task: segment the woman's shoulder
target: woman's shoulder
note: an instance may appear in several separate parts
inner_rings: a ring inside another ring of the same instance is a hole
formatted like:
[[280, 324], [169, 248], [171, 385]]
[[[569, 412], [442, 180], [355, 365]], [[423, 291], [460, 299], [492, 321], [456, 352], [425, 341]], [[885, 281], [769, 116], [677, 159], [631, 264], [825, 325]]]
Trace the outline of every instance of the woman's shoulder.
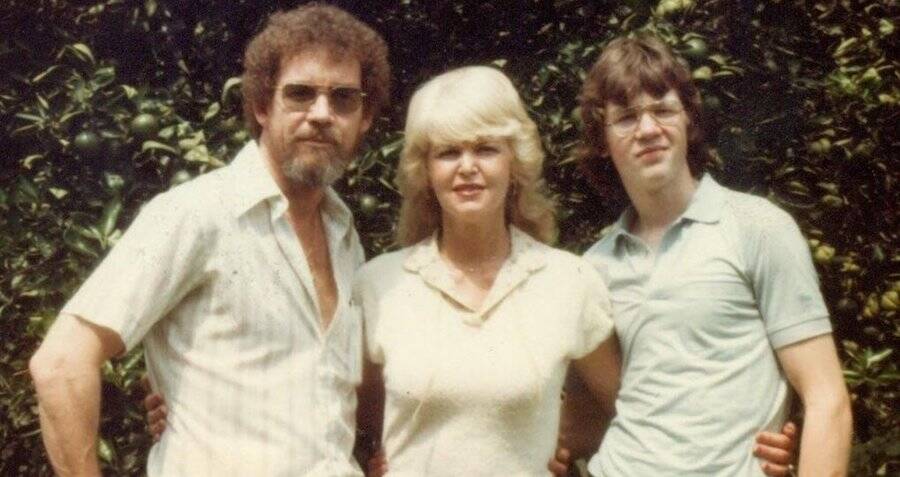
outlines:
[[403, 269], [404, 264], [412, 252], [413, 247], [405, 247], [394, 251], [384, 253], [373, 258], [365, 263], [357, 272], [357, 277], [365, 277], [376, 280], [397, 272]]

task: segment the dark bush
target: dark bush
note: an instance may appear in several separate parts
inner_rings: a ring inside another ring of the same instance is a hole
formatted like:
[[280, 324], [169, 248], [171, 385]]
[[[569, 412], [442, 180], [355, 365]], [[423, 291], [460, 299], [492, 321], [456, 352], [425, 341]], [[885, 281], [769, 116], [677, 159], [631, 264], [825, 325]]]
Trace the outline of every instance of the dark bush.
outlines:
[[[898, 123], [900, 94], [897, 23], [900, 11], [895, 0], [774, 0], [766, 2], [672, 0], [607, 2], [508, 0], [492, 2], [407, 0], [400, 2], [337, 2], [381, 31], [391, 47], [395, 78], [394, 105], [379, 121], [364, 150], [339, 187], [356, 213], [358, 226], [370, 256], [389, 248], [399, 199], [392, 181], [405, 105], [416, 84], [449, 67], [475, 63], [493, 63], [514, 77], [540, 127], [549, 158], [544, 172], [559, 201], [563, 228], [559, 246], [581, 252], [617, 214], [619, 205], [598, 202], [577, 172], [571, 156], [580, 131], [575, 99], [586, 69], [606, 42], [617, 35], [643, 29], [654, 31], [687, 58], [704, 96], [716, 160], [714, 173], [725, 185], [767, 196], [793, 214], [807, 235], [832, 316], [854, 408], [856, 433], [851, 475], [888, 475], [897, 472], [900, 436], [898, 415], [897, 307], [900, 302], [900, 251], [898, 247]], [[26, 363], [61, 306], [119, 236], [143, 202], [162, 190], [227, 162], [249, 136], [241, 124], [237, 76], [243, 46], [269, 12], [296, 2], [235, 0], [230, 2], [161, 0], [69, 2], [61, 0], [9, 0], [0, 9], [0, 68], [0, 162], [0, 331], [0, 475], [49, 475]], [[112, 475], [140, 475], [150, 441], [144, 432], [136, 380], [144, 366], [138, 352], [104, 366], [104, 406], [100, 452], [104, 467]]]

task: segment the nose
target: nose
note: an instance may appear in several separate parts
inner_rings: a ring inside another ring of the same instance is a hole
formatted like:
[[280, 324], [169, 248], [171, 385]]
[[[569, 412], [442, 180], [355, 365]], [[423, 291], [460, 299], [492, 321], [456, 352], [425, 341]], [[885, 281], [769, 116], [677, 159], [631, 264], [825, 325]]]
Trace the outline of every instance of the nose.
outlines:
[[654, 117], [647, 111], [642, 111], [639, 116], [635, 132], [635, 137], [638, 138], [653, 137], [661, 132], [660, 126]]
[[466, 176], [474, 174], [477, 170], [476, 158], [472, 153], [468, 151], [463, 151], [460, 156], [459, 169], [459, 173]]
[[316, 98], [309, 108], [306, 115], [307, 119], [311, 122], [319, 124], [330, 124], [333, 120], [333, 111], [329, 102], [327, 95], [323, 94], [318, 94]]

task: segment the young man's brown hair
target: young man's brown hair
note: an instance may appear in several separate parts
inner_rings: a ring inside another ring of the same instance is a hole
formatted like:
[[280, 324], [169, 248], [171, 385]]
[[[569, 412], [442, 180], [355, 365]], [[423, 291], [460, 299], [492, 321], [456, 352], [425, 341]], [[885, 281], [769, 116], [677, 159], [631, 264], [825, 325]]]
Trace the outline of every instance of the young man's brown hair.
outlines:
[[605, 120], [602, 113], [607, 103], [613, 103], [625, 107], [644, 92], [658, 98], [663, 96], [670, 90], [676, 91], [689, 120], [687, 128], [688, 138], [687, 160], [692, 176], [700, 179], [710, 158], [704, 139], [701, 99], [698, 90], [692, 80], [690, 71], [682, 60], [677, 57], [668, 46], [656, 37], [644, 34], [634, 37], [622, 37], [612, 40], [602, 52], [585, 79], [579, 100], [584, 127], [582, 145], [577, 152], [580, 169], [594, 189], [604, 198], [627, 203], [627, 198], [620, 179], [606, 151], [605, 134]]
[[251, 40], [244, 55], [242, 82], [243, 107], [245, 121], [254, 138], [258, 138], [261, 130], [255, 116], [256, 110], [266, 110], [272, 98], [280, 67], [283, 61], [312, 46], [325, 46], [336, 56], [353, 56], [359, 61], [361, 68], [361, 87], [365, 95], [365, 115], [377, 116], [382, 108], [388, 104], [390, 92], [390, 67], [388, 61], [388, 50], [384, 40], [379, 34], [350, 14], [336, 7], [318, 3], [310, 3], [285, 12], [277, 12], [270, 16], [264, 29]]

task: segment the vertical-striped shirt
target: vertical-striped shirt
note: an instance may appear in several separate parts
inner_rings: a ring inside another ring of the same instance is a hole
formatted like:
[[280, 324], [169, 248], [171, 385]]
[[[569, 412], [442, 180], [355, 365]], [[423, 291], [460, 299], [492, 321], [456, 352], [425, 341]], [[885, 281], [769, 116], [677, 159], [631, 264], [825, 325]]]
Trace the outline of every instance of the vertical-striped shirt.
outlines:
[[143, 341], [150, 380], [167, 401], [169, 416], [162, 440], [151, 449], [147, 468], [149, 476], [245, 476], [362, 475], [351, 454], [355, 430], [355, 388], [361, 377], [361, 325], [348, 306], [352, 277], [365, 258], [348, 209], [330, 188], [321, 208], [339, 297], [335, 317], [327, 329], [322, 328], [314, 283], [303, 250], [285, 215], [289, 204], [275, 183], [255, 143], [249, 143], [229, 166], [165, 192], [149, 202], [103, 262], [62, 311], [116, 331], [129, 350]]

